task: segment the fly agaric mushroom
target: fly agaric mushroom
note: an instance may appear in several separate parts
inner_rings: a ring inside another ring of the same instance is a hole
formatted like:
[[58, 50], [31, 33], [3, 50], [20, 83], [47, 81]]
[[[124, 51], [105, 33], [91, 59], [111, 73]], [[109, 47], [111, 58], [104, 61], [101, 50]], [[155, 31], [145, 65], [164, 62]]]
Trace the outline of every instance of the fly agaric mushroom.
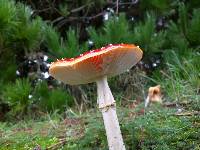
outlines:
[[139, 47], [132, 44], [121, 44], [113, 45], [111, 44], [107, 46], [100, 49], [90, 51], [83, 54], [75, 58], [67, 59], [62, 59], [52, 63], [49, 70], [50, 74], [55, 78], [65, 83], [72, 85], [84, 84], [93, 82], [97, 82], [97, 94], [98, 96], [97, 101], [99, 108], [102, 113], [108, 141], [109, 149], [112, 150], [125, 150], [125, 145], [124, 145], [117, 116], [116, 111], [116, 107], [114, 98], [108, 85], [107, 78], [108, 77], [114, 76], [122, 73], [129, 69], [137, 63], [142, 57], [143, 52]]

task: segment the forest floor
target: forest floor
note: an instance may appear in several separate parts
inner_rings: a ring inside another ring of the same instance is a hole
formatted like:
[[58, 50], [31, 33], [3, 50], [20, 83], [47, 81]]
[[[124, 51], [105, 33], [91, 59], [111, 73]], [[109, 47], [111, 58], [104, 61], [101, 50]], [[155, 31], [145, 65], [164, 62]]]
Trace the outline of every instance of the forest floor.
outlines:
[[[16, 123], [0, 122], [0, 149], [5, 150], [23, 149], [28, 150], [28, 149], [33, 150], [50, 149], [48, 150], [61, 149], [106, 149], [106, 138], [102, 118], [100, 112], [93, 109], [82, 114], [70, 110], [70, 115], [64, 117], [56, 113], [50, 115], [48, 114], [43, 115], [38, 119], [33, 120], [29, 118], [23, 120]], [[156, 149], [160, 149], [163, 147], [174, 149], [183, 147], [186, 149], [200, 149], [200, 112], [191, 110], [189, 112], [185, 108], [186, 103], [179, 104], [171, 103], [163, 105], [158, 104], [154, 104], [145, 110], [143, 108], [143, 103], [139, 104], [133, 103], [126, 107], [118, 107], [117, 110], [120, 124], [123, 136], [127, 149], [150, 149], [148, 148]]]

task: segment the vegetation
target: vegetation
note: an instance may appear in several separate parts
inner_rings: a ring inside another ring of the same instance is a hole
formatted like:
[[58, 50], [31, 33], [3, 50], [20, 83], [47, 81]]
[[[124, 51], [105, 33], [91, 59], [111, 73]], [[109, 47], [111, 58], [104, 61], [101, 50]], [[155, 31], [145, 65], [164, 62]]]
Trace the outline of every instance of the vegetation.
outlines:
[[[91, 147], [95, 149], [107, 149], [106, 137], [100, 113], [96, 112], [85, 113], [84, 115], [76, 114], [74, 111], [69, 118], [62, 119], [63, 117], [55, 113], [51, 116], [47, 115], [39, 120], [35, 120], [21, 121], [14, 125], [5, 123], [1, 125], [0, 129], [2, 136], [0, 142], [4, 144], [7, 149], [20, 149], [47, 148], [74, 149], [91, 149]], [[163, 149], [161, 148], [170, 149], [199, 149], [199, 130], [200, 126], [199, 123], [200, 119], [199, 116], [189, 116], [183, 117], [175, 115], [176, 110], [162, 107], [157, 105], [149, 109], [145, 115], [139, 115], [139, 111], [125, 108], [119, 109], [119, 115], [121, 127], [127, 149]]]
[[[118, 115], [123, 136], [127, 149], [200, 149], [200, 116], [200, 65], [199, 61], [200, 55], [200, 2], [195, 0], [187, 1], [179, 0], [173, 1], [165, 0], [113, 1], [98, 0], [94, 2], [90, 0], [76, 1], [49, 1], [0, 0], [0, 126], [0, 149], [85, 149], [107, 149], [107, 142], [100, 113], [96, 109], [96, 88], [94, 84], [78, 86], [65, 85], [51, 78], [48, 73], [49, 64], [58, 58], [74, 57], [85, 51], [98, 48], [113, 43], [133, 43], [140, 46], [144, 53], [143, 59], [134, 68], [119, 76], [109, 79], [109, 83], [118, 104]], [[143, 102], [147, 94], [148, 87], [160, 84], [163, 94], [163, 104], [153, 104], [144, 110]], [[169, 102], [173, 105], [167, 106]]]

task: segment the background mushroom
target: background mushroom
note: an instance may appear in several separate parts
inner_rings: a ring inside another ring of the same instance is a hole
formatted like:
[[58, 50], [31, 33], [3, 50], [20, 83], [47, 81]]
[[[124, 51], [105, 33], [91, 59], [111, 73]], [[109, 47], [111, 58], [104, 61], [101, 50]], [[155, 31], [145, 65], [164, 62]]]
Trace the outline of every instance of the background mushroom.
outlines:
[[158, 86], [150, 87], [148, 90], [148, 95], [146, 99], [145, 100], [145, 107], [147, 107], [151, 102], [155, 102], [162, 103], [162, 98], [161, 89], [160, 85], [156, 85]]
[[123, 44], [111, 45], [111, 44], [107, 46], [100, 49], [90, 51], [83, 54], [75, 58], [59, 60], [51, 64], [49, 71], [52, 76], [57, 79], [65, 83], [72, 85], [84, 84], [93, 82], [97, 82], [97, 92], [98, 96], [97, 101], [99, 108], [102, 113], [108, 141], [109, 149], [112, 150], [121, 150], [125, 149], [125, 145], [124, 145], [121, 133], [117, 116], [116, 111], [116, 107], [114, 98], [108, 85], [107, 78], [108, 77], [114, 76], [124, 72], [129, 69], [139, 61], [142, 57], [143, 53], [140, 48], [132, 44]]

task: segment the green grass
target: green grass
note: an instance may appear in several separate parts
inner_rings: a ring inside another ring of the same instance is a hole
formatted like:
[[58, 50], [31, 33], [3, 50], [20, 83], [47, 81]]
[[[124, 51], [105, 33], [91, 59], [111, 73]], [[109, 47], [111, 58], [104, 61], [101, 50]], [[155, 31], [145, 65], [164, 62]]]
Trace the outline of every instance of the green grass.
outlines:
[[0, 142], [1, 146], [0, 149], [5, 150], [5, 149], [9, 150], [18, 149], [32, 149], [38, 147], [42, 149], [48, 148], [49, 147], [57, 143], [62, 140], [67, 140], [68, 142], [72, 139], [79, 137], [78, 133], [81, 131], [82, 121], [85, 118], [75, 117], [68, 117], [64, 119], [62, 119], [62, 117], [56, 113], [50, 115], [48, 114], [43, 114], [40, 118], [35, 120], [28, 118], [22, 121], [19, 121], [11, 123], [12, 122], [6, 123], [0, 123]]
[[22, 122], [15, 124], [17, 125], [9, 124], [1, 124], [0, 130], [1, 132], [1, 137], [0, 141], [1, 145], [2, 145], [0, 149], [31, 149], [37, 146], [38, 145], [40, 145], [41, 148], [44, 148], [52, 144], [57, 142], [58, 140], [59, 139], [54, 136], [53, 136], [51, 132], [52, 128], [48, 121], [40, 122], [36, 122], [31, 121], [27, 122]]
[[[70, 117], [69, 116], [64, 119], [59, 115], [44, 115], [38, 120], [33, 120], [29, 119], [26, 121], [22, 121], [15, 123], [0, 123], [0, 142], [2, 150], [25, 149], [32, 149], [38, 147], [45, 149], [57, 144], [57, 149], [70, 149], [74, 150], [79, 149], [107, 149], [107, 142], [102, 118], [100, 112], [96, 112], [95, 110], [91, 110], [80, 115], [77, 114]], [[143, 106], [143, 102], [134, 109], [129, 109], [124, 107], [120, 107], [117, 109], [121, 128], [123, 136], [127, 149], [176, 149], [176, 148], [183, 149], [200, 149], [200, 117], [195, 115], [189, 116], [176, 116], [176, 108], [169, 108], [159, 105], [152, 105], [146, 110], [145, 114], [140, 113]], [[65, 140], [64, 145], [58, 144], [61, 140]], [[130, 102], [128, 106], [132, 106]]]

